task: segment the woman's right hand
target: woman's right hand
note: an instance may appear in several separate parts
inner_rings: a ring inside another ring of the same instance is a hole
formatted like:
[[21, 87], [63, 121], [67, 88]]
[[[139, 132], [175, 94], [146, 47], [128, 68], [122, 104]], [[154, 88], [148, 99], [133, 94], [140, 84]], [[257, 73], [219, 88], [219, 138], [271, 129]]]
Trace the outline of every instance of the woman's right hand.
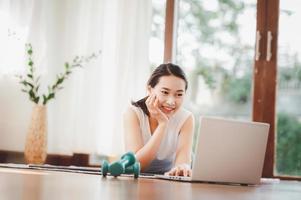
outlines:
[[168, 118], [159, 108], [159, 101], [155, 94], [151, 94], [146, 100], [145, 102], [151, 117], [155, 119], [156, 119], [159, 124], [166, 123], [167, 123], [169, 119]]

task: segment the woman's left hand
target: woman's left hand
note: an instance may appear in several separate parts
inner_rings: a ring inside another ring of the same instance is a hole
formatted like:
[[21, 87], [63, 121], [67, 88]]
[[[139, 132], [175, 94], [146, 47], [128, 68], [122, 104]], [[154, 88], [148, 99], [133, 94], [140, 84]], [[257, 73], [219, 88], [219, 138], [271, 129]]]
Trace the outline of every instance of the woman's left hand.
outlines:
[[191, 177], [191, 169], [189, 165], [185, 163], [186, 164], [180, 164], [176, 166], [169, 171], [165, 173], [165, 175], [174, 176], [180, 176]]

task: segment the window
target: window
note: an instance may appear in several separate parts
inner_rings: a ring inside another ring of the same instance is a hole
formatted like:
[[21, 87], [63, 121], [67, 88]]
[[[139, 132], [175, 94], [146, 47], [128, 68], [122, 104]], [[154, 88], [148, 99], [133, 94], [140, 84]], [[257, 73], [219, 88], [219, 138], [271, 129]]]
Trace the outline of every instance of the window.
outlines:
[[[176, 62], [185, 69], [188, 74], [190, 84], [188, 93], [189, 103], [188, 107], [193, 111], [196, 117], [206, 115], [220, 116], [241, 119], [251, 119], [251, 90], [254, 52], [256, 21], [256, 0], [242, 1], [205, 1], [199, 0], [195, 1], [185, 0], [180, 0], [178, 8], [178, 21], [176, 55]], [[196, 123], [196, 133], [198, 130], [199, 120], [197, 118]]]
[[[283, 179], [299, 179], [301, 166], [300, 132], [301, 128], [300, 91], [300, 60], [298, 48], [300, 44], [295, 37], [301, 34], [297, 30], [298, 25], [294, 25], [299, 17], [300, 5], [297, 1], [282, 2], [279, 14], [279, 0], [270, 1], [266, 0], [258, 0], [236, 1], [232, 0], [222, 1], [209, 1], [197, 0], [193, 1], [183, 0], [167, 0], [167, 5], [178, 2], [179, 6], [175, 6], [174, 10], [179, 9], [178, 15], [177, 44], [173, 43], [176, 48], [176, 61], [189, 72], [189, 78], [191, 84], [189, 97], [191, 110], [197, 110], [196, 115], [204, 114], [209, 115], [220, 115], [238, 118], [248, 118], [252, 112], [252, 120], [269, 123], [270, 127], [269, 135], [263, 171], [263, 177], [279, 177]], [[169, 54], [175, 48], [166, 46], [165, 54]], [[280, 32], [278, 45], [278, 20], [280, 14]], [[277, 85], [279, 89], [276, 104], [276, 89]], [[176, 32], [172, 34], [165, 34], [170, 38], [164, 40], [169, 40]], [[229, 85], [235, 89], [227, 93]], [[175, 17], [166, 13], [168, 20]], [[166, 32], [173, 32], [166, 25]], [[277, 57], [279, 53], [279, 62], [277, 65]], [[190, 91], [200, 91], [194, 93]]]
[[276, 173], [279, 175], [286, 175], [301, 176], [301, 107], [300, 109], [301, 101], [301, 49], [300, 51], [301, 42], [299, 38], [301, 34], [301, 29], [297, 28], [299, 26], [301, 15], [301, 3], [298, 1], [281, 1], [280, 5], [279, 22], [278, 54], [278, 75], [277, 108], [277, 134], [276, 153]]
[[184, 67], [189, 74], [190, 84], [190, 100], [194, 111], [201, 115], [213, 115], [247, 119], [251, 119], [251, 88], [255, 38], [256, 12], [256, 0], [242, 1], [199, 1], [179, 0], [177, 50], [176, 59], [179, 64]]
[[156, 67], [160, 64], [161, 64], [163, 60], [164, 50], [164, 42], [165, 22], [165, 6], [166, 2], [161, 0], [152, 0], [152, 17], [151, 30], [151, 34], [149, 42], [149, 58], [151, 66], [152, 69]]

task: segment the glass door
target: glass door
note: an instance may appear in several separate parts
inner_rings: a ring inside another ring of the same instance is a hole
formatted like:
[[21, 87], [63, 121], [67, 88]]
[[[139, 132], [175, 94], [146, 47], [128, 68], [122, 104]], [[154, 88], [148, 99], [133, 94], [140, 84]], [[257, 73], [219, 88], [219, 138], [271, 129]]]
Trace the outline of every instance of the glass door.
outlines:
[[[229, 118], [244, 119], [251, 120], [252, 92], [252, 77], [254, 61], [254, 55], [256, 31], [256, 6], [257, 0], [232, 0], [222, 1], [214, 0], [210, 1], [200, 0], [179, 0], [178, 12], [176, 48], [176, 62], [185, 69], [189, 77], [188, 101], [186, 103], [188, 108], [193, 111], [196, 117], [205, 115], [218, 116]], [[198, 129], [198, 120], [196, 120], [196, 132]]]
[[301, 13], [301, 2], [297, 0], [292, 1], [280, 1], [279, 25], [278, 48], [278, 85], [276, 106], [277, 108], [277, 125], [276, 132], [277, 130], [276, 155], [276, 175], [282, 175], [301, 176], [301, 47], [301, 41], [300, 37], [301, 33], [300, 25]]

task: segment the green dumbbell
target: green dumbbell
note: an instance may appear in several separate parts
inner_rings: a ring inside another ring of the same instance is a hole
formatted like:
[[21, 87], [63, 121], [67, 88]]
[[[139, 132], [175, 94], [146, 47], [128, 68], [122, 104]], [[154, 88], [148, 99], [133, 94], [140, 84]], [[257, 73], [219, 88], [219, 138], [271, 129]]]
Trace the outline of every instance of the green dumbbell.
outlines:
[[134, 164], [136, 162], [136, 158], [134, 154], [135, 153], [129, 152], [125, 154], [121, 157], [121, 159], [115, 162], [110, 165], [109, 164], [108, 171], [109, 171], [111, 175], [116, 176], [114, 177], [121, 175], [119, 174], [125, 173], [125, 169], [130, 166]]
[[103, 159], [102, 166], [102, 175], [105, 176], [106, 176], [109, 170], [109, 166], [110, 166], [108, 161], [104, 160]]
[[127, 174], [134, 174], [134, 178], [138, 178], [140, 174], [140, 164], [139, 162], [135, 162], [134, 164], [126, 168], [124, 173]]

